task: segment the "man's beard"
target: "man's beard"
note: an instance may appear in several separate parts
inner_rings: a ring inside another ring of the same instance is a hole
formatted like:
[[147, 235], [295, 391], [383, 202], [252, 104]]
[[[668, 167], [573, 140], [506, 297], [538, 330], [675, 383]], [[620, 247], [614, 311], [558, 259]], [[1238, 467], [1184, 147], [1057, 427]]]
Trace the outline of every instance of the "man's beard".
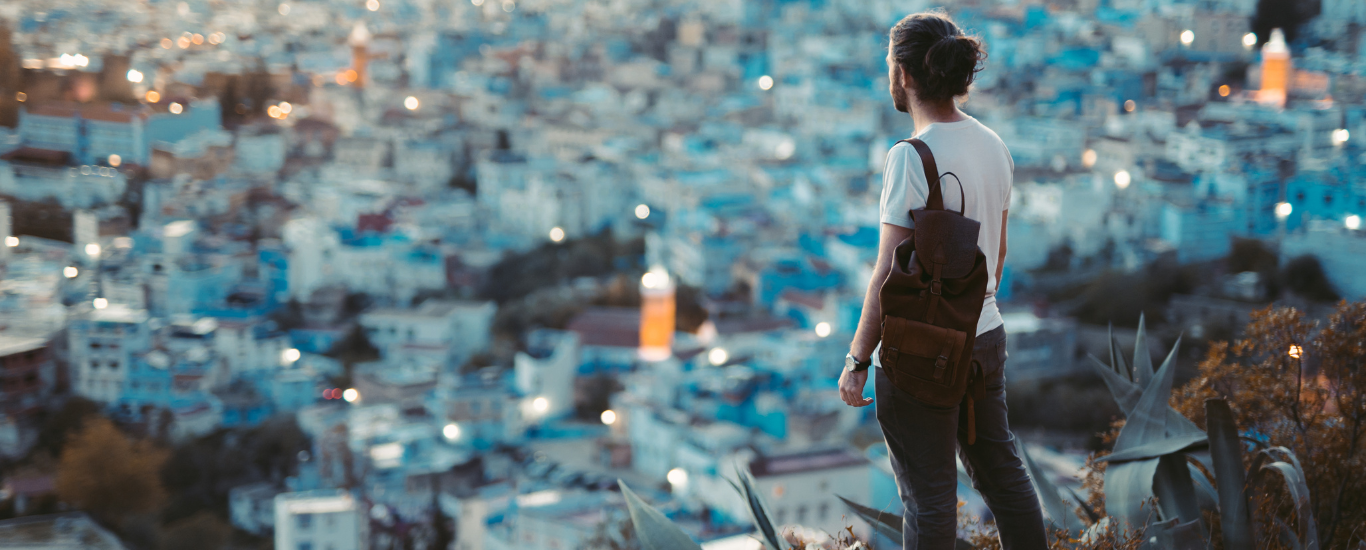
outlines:
[[909, 110], [906, 91], [899, 78], [893, 78], [891, 85], [892, 96], [894, 108], [900, 112], [909, 113]]

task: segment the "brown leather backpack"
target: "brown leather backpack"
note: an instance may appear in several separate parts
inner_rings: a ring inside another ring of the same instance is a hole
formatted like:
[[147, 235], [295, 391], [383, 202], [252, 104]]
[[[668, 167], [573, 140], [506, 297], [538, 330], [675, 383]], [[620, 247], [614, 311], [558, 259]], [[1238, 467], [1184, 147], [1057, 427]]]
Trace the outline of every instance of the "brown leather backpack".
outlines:
[[[929, 188], [926, 207], [909, 212], [914, 224], [911, 236], [897, 246], [889, 275], [880, 288], [879, 299], [883, 318], [880, 360], [885, 373], [893, 385], [929, 406], [951, 407], [964, 402], [968, 409], [969, 444], [975, 442], [974, 401], [985, 399], [985, 386], [980, 365], [971, 358], [988, 279], [986, 259], [977, 244], [980, 222], [944, 208], [939, 172], [930, 148], [920, 139], [908, 139], [921, 158]], [[961, 202], [965, 209], [965, 197], [959, 180]]]

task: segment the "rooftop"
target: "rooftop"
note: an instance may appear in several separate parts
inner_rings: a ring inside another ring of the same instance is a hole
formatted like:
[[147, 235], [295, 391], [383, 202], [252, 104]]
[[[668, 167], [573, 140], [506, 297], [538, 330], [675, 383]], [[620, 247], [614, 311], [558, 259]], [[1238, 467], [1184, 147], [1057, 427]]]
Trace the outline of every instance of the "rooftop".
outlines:
[[810, 451], [803, 451], [794, 453], [763, 456], [754, 459], [750, 465], [751, 471], [756, 478], [762, 477], [797, 474], [814, 471], [854, 467], [866, 464], [867, 459], [848, 449], [832, 448]]
[[114, 535], [96, 523], [83, 512], [68, 513], [25, 517], [0, 521], [0, 548], [10, 548], [30, 550], [121, 550], [126, 548]]
[[43, 348], [47, 345], [48, 339], [45, 338], [10, 336], [0, 334], [0, 356], [5, 356]]

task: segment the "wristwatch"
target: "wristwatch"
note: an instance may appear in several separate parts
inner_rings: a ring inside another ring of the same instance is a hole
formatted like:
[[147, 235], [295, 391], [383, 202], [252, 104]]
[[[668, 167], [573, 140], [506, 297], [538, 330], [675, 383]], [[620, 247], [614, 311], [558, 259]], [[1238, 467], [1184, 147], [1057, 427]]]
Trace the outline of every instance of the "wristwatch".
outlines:
[[852, 372], [862, 372], [867, 370], [872, 365], [871, 358], [866, 360], [860, 360], [856, 358], [851, 353], [846, 355], [845, 362], [845, 370]]

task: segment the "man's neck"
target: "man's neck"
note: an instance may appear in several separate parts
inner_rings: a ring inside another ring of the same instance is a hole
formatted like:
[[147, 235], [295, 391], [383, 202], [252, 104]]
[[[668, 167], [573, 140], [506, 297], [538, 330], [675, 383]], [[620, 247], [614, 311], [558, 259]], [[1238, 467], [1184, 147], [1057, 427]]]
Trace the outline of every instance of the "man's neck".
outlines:
[[953, 101], [950, 101], [938, 104], [924, 104], [913, 101], [910, 106], [916, 135], [924, 131], [930, 124], [956, 122], [968, 119], [967, 115], [961, 112]]

